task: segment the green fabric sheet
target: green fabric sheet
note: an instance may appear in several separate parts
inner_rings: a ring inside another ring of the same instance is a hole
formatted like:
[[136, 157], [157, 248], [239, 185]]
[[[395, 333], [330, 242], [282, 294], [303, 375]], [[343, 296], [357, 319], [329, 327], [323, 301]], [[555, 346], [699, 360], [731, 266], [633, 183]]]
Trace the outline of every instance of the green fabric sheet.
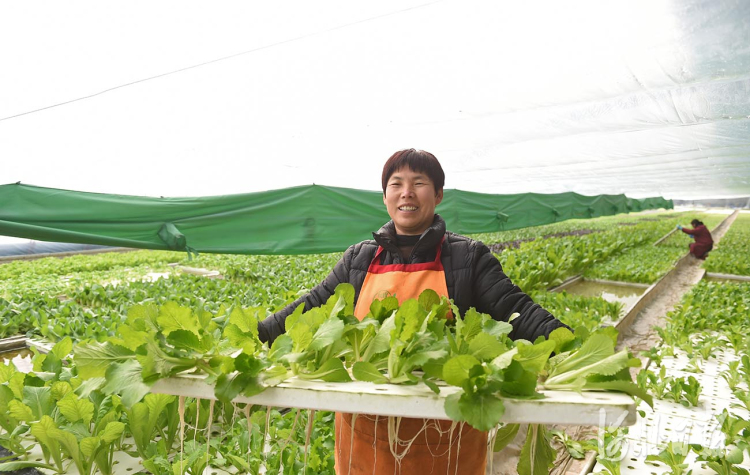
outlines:
[[[303, 254], [342, 251], [352, 244], [368, 238], [389, 219], [380, 192], [314, 185], [262, 192], [222, 196], [179, 198], [156, 198], [81, 192], [39, 187], [21, 184], [0, 185], [0, 234], [37, 240], [118, 246], [149, 249], [165, 249], [218, 253], [253, 254]], [[575, 193], [495, 195], [445, 189], [443, 201], [435, 211], [442, 215], [451, 231], [464, 234], [507, 230], [556, 222], [574, 218], [586, 218], [660, 208], [672, 209], [672, 201], [661, 198], [631, 199], [623, 195], [584, 196]]]

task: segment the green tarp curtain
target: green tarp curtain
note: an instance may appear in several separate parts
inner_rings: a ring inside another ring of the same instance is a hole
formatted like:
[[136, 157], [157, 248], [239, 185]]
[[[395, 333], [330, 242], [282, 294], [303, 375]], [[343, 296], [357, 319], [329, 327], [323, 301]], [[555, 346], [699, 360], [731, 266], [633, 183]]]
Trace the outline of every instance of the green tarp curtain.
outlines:
[[[156, 249], [169, 249], [215, 253], [258, 254], [300, 254], [342, 251], [352, 244], [371, 237], [371, 233], [389, 220], [380, 192], [313, 185], [263, 192], [222, 196], [182, 198], [157, 198], [78, 192], [18, 184], [0, 185], [0, 235], [12, 236], [39, 240]], [[498, 195], [482, 194], [457, 190], [445, 190], [444, 199], [436, 211], [446, 219], [449, 230], [464, 234], [507, 230], [556, 222], [574, 218], [587, 218], [649, 209], [672, 208], [672, 201], [661, 198], [632, 199], [622, 195], [583, 196], [575, 193]]]

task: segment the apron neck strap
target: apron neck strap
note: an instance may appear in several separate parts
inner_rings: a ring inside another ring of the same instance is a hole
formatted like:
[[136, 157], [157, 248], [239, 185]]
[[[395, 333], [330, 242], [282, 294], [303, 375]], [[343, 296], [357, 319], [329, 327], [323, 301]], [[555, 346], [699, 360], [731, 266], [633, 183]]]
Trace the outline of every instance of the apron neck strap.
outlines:
[[[443, 236], [437, 246], [436, 254], [435, 263], [440, 262], [442, 251], [443, 244], [445, 240], [445, 236]], [[381, 254], [384, 250], [382, 246], [379, 245], [375, 255], [370, 265], [379, 265], [379, 261]]]

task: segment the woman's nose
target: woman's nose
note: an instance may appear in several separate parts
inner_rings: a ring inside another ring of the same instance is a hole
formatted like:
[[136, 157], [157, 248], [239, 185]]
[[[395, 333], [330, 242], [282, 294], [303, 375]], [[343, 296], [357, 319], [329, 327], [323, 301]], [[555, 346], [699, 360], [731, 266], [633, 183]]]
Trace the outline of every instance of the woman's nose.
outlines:
[[414, 194], [414, 188], [411, 186], [407, 185], [402, 188], [402, 195], [405, 197], [413, 196]]

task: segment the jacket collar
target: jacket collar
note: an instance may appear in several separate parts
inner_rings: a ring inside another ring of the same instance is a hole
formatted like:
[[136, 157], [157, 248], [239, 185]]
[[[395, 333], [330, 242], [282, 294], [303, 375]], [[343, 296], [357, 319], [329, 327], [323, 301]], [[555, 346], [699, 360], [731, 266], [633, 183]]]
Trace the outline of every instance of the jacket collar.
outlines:
[[[432, 249], [436, 248], [446, 232], [446, 225], [444, 220], [437, 214], [435, 214], [433, 222], [429, 228], [423, 232], [414, 248], [413, 254], [428, 249]], [[380, 228], [378, 231], [373, 233], [374, 240], [387, 251], [393, 253], [399, 253], [396, 243], [396, 235], [395, 226], [392, 220]]]

